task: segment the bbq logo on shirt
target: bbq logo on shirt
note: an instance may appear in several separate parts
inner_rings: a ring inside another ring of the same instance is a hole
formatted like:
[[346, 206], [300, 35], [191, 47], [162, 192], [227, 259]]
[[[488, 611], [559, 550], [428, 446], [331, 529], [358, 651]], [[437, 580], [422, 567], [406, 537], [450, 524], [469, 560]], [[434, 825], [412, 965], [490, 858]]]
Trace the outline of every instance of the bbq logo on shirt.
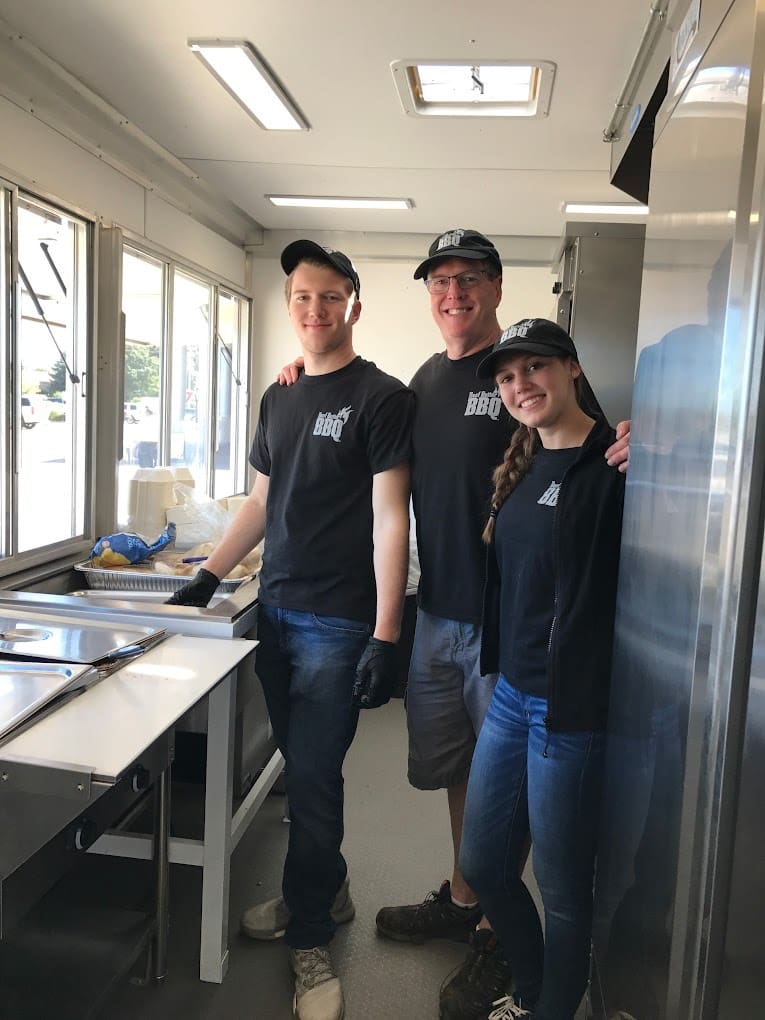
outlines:
[[341, 439], [343, 427], [348, 421], [353, 409], [349, 406], [345, 406], [336, 413], [325, 411], [318, 414], [313, 431], [314, 436], [328, 437], [332, 438], [335, 442], [339, 443]]
[[557, 482], [553, 481], [537, 501], [538, 504], [553, 507], [557, 506], [561, 482]]
[[502, 404], [501, 400], [499, 396], [498, 388], [495, 387], [494, 391], [483, 391], [469, 392], [468, 394], [464, 416], [487, 416], [494, 420], [498, 420]]

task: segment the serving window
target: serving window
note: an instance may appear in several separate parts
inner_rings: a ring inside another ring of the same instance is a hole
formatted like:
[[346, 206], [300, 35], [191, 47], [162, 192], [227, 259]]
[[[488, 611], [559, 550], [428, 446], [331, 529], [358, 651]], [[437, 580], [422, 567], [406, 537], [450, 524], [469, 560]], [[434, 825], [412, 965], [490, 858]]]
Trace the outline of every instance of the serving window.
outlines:
[[193, 478], [196, 491], [218, 498], [243, 492], [246, 487], [249, 300], [190, 268], [152, 254], [128, 243], [123, 248], [122, 297], [125, 329], [123, 454], [119, 469], [118, 518], [124, 524], [127, 518], [127, 490], [137, 467], [187, 468]]
[[4, 560], [34, 561], [46, 549], [51, 557], [89, 532], [89, 505], [87, 488], [90, 466], [87, 440], [90, 410], [91, 295], [92, 281], [92, 224], [68, 211], [24, 194], [12, 185], [0, 185], [0, 249], [4, 253], [0, 275], [3, 309], [1, 335], [4, 411], [0, 425], [5, 453], [0, 489], [4, 512], [0, 549]]

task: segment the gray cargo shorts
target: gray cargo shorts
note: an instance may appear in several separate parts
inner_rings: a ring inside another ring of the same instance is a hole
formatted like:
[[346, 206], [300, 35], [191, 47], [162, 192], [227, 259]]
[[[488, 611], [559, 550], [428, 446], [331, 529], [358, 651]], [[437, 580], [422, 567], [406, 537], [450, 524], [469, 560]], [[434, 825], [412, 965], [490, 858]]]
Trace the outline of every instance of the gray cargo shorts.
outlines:
[[407, 688], [406, 705], [409, 740], [408, 777], [412, 787], [425, 790], [449, 788], [467, 781], [476, 740], [496, 684], [499, 674], [480, 675], [479, 663], [481, 632], [480, 625], [447, 619], [418, 610]]

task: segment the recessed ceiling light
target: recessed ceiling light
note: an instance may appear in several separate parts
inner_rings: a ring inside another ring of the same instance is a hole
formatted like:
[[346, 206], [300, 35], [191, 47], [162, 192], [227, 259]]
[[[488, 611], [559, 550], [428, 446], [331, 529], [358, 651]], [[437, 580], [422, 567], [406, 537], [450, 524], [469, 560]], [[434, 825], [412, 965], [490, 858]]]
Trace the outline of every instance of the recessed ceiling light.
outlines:
[[189, 40], [188, 45], [192, 51], [232, 96], [256, 121], [261, 127], [270, 130], [309, 130], [308, 123], [253, 46], [245, 40]]
[[333, 197], [301, 196], [275, 195], [266, 195], [265, 197], [275, 205], [281, 207], [359, 209], [403, 210], [413, 208], [412, 200], [405, 198], [395, 198]]
[[621, 203], [564, 203], [563, 208], [564, 214], [622, 216], [647, 216], [649, 212], [649, 206]]
[[395, 60], [390, 66], [405, 113], [417, 116], [438, 116], [525, 117], [544, 116], [548, 113], [556, 65], [548, 61], [410, 60]]

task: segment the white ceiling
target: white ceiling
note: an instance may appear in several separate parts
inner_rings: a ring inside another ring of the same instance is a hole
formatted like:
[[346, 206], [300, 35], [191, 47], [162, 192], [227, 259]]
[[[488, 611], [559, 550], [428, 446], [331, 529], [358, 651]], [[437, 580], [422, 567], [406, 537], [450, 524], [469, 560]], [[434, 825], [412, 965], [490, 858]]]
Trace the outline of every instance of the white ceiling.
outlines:
[[[329, 230], [436, 234], [452, 226], [472, 226], [494, 235], [559, 237], [564, 225], [562, 201], [628, 201], [609, 184], [610, 149], [601, 139], [649, 16], [649, 1], [486, 0], [482, 3], [399, 0], [288, 0], [282, 3], [245, 0], [0, 0], [0, 17], [152, 140], [198, 174], [213, 193], [232, 202], [266, 230]], [[397, 58], [481, 59], [526, 58], [550, 60], [558, 66], [549, 114], [546, 119], [423, 119], [404, 115], [389, 66]], [[250, 119], [188, 50], [188, 38], [246, 38], [254, 44], [294, 98], [312, 128], [309, 132], [266, 132]], [[415, 207], [405, 212], [278, 210], [263, 197], [269, 193], [408, 197]]]

